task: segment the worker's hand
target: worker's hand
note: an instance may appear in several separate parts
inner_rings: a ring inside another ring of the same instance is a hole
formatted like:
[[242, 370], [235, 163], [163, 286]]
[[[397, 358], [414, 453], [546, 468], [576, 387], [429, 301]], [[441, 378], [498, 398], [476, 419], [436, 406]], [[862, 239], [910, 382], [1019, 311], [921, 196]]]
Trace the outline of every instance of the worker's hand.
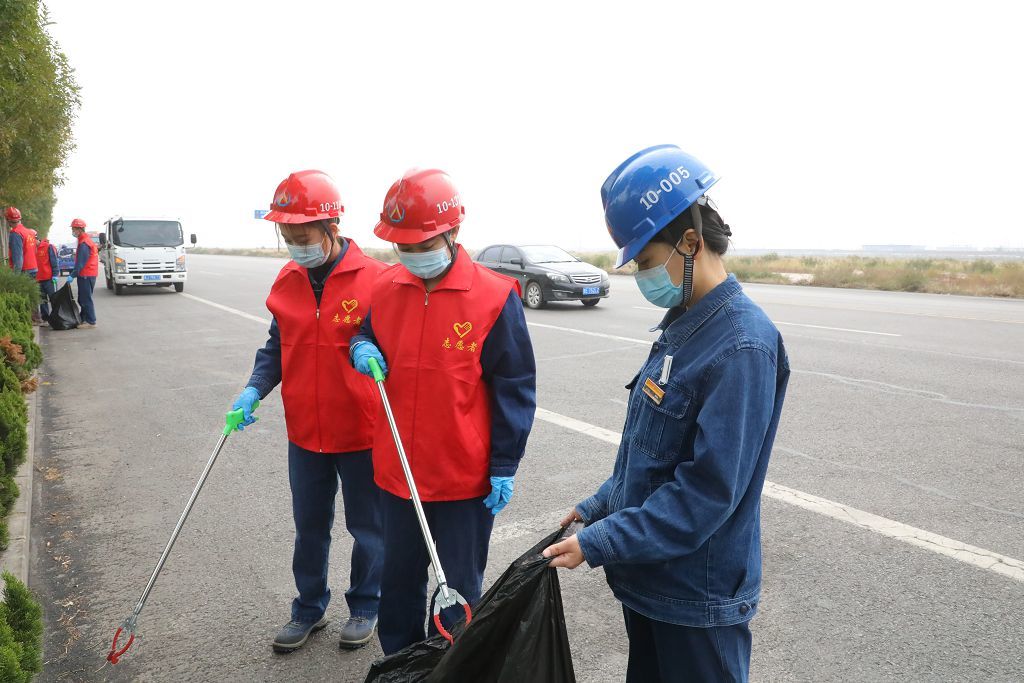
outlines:
[[60, 279], [57, 277], [53, 277], [52, 279], [52, 283], [55, 289], [57, 289], [58, 285], [58, 281]]
[[514, 489], [514, 477], [507, 477], [493, 476], [489, 478], [493, 491], [484, 499], [483, 503], [491, 512], [495, 517], [509, 503], [512, 497]]
[[369, 362], [370, 358], [375, 358], [380, 366], [382, 372], [386, 377], [388, 370], [387, 365], [378, 347], [371, 342], [365, 341], [357, 343], [351, 353], [351, 358], [353, 365], [357, 371], [372, 378], [373, 374]]
[[585, 559], [577, 537], [574, 533], [573, 535], [568, 538], [545, 549], [542, 554], [546, 558], [553, 558], [549, 563], [549, 567], [563, 567], [569, 569], [574, 569], [583, 563]]
[[577, 508], [573, 508], [560, 522], [560, 527], [565, 528], [576, 521], [582, 522], [584, 521], [582, 517], [576, 509]]
[[65, 283], [66, 285], [70, 285], [72, 282], [74, 278], [74, 276], [69, 274], [67, 278]]
[[252, 415], [256, 402], [260, 399], [259, 392], [253, 387], [246, 387], [241, 393], [232, 406], [232, 411], [242, 409], [244, 419], [237, 427], [238, 431], [244, 431], [244, 427], [252, 424], [256, 422], [256, 418]]

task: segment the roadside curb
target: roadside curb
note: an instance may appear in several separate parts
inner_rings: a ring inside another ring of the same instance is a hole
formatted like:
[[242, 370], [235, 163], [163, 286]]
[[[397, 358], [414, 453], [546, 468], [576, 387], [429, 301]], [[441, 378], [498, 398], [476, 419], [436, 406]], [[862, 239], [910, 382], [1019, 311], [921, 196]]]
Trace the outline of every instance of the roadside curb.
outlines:
[[[37, 406], [39, 389], [26, 396], [28, 411], [27, 441], [28, 445], [26, 460], [21, 465], [14, 479], [19, 491], [19, 495], [8, 517], [9, 545], [6, 551], [0, 553], [0, 569], [9, 571], [27, 586], [30, 560], [31, 540], [31, 514], [33, 491], [34, 457], [36, 441]], [[34, 337], [37, 344], [41, 341], [39, 327], [34, 327]]]

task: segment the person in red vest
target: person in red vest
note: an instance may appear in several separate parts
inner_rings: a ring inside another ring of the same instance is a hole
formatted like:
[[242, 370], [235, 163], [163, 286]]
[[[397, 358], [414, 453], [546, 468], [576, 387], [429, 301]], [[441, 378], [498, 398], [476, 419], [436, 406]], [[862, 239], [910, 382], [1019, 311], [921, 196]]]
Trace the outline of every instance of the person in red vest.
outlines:
[[10, 205], [5, 212], [5, 216], [9, 231], [9, 266], [16, 272], [22, 272], [35, 279], [37, 268], [36, 246], [35, 239], [31, 231], [21, 223], [22, 216], [20, 210]]
[[310, 170], [293, 173], [279, 184], [266, 219], [276, 223], [292, 257], [275, 280], [266, 303], [273, 316], [266, 345], [257, 352], [254, 369], [246, 387], [232, 407], [244, 411], [245, 420], [239, 429], [254, 422], [253, 407], [280, 383], [288, 437], [288, 468], [296, 533], [292, 567], [298, 594], [291, 605], [291, 619], [272, 641], [276, 652], [290, 652], [304, 645], [310, 633], [327, 625], [326, 609], [332, 595], [327, 583], [328, 562], [337, 491], [341, 482], [346, 526], [353, 539], [349, 590], [345, 593], [350, 615], [341, 632], [341, 648], [360, 648], [371, 639], [377, 621], [382, 554], [379, 489], [374, 485], [371, 452], [376, 405], [374, 384], [346, 363], [349, 342], [368, 313], [372, 283], [387, 266], [363, 253], [353, 240], [339, 237], [339, 220], [345, 210], [335, 181], [321, 171]]
[[[393, 410], [448, 582], [472, 604], [479, 599], [494, 517], [512, 499], [513, 479], [524, 451], [535, 413], [535, 361], [523, 311], [518, 282], [474, 263], [456, 242], [464, 211], [459, 194], [448, 175], [438, 170], [410, 171], [390, 187], [375, 235], [394, 244], [401, 263], [384, 272], [374, 285], [371, 310], [351, 348], [351, 361], [359, 371], [370, 375], [369, 358], [375, 358], [385, 368]], [[385, 655], [424, 639], [428, 554], [382, 405], [378, 409], [373, 453], [375, 480], [382, 490], [385, 557], [378, 633]], [[444, 619], [450, 624], [462, 611], [457, 607], [445, 610]]]
[[42, 320], [46, 320], [50, 316], [49, 300], [56, 292], [56, 276], [59, 272], [59, 262], [56, 248], [45, 237], [38, 241], [36, 252], [38, 268], [36, 278], [41, 294], [40, 311]]
[[72, 234], [78, 242], [75, 264], [67, 279], [68, 285], [73, 279], [77, 280], [77, 288], [82, 320], [79, 329], [88, 329], [95, 328], [97, 323], [93, 294], [98, 273], [98, 248], [86, 232], [86, 223], [83, 219], [75, 218], [71, 224]]

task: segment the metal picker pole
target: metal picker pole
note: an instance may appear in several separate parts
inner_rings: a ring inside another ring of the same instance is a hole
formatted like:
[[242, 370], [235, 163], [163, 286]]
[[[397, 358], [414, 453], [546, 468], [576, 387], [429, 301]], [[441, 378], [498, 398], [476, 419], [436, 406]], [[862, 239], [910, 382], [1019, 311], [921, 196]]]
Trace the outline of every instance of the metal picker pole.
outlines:
[[371, 367], [380, 393], [387, 418], [393, 437], [421, 530], [430, 558], [431, 563], [442, 597], [442, 607], [448, 607], [456, 604], [449, 594], [446, 578], [424, 513], [421, 501], [390, 404], [384, 384], [384, 377], [375, 359], [370, 359]]
[[434, 573], [438, 584], [438, 588], [433, 599], [433, 621], [439, 633], [450, 643], [454, 644], [454, 637], [444, 626], [441, 619], [441, 610], [456, 605], [462, 605], [466, 619], [466, 627], [472, 620], [472, 609], [463, 596], [454, 588], [448, 586], [423, 509], [422, 504], [412, 473], [384, 385], [385, 376], [376, 359], [370, 358], [369, 363], [376, 385], [377, 384], [408, 487]]
[[[175, 527], [140, 598], [132, 612], [120, 625], [115, 634], [111, 648], [106, 658], [113, 664], [117, 664], [119, 659], [133, 644], [135, 637], [135, 630], [138, 618], [175, 543], [208, 477], [228, 437], [245, 418], [242, 409], [227, 413], [226, 423], [219, 440], [202, 473]], [[118, 641], [122, 633], [127, 634], [129, 639], [122, 648], [118, 649]], [[254, 411], [259, 404], [257, 400], [253, 407]]]

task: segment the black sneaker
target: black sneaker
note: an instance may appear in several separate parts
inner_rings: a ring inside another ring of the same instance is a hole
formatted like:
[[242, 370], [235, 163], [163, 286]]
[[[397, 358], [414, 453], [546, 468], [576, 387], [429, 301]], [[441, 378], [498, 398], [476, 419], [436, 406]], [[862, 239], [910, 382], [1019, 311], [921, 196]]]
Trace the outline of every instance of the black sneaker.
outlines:
[[377, 621], [377, 617], [369, 617], [351, 616], [343, 627], [341, 632], [340, 647], [343, 649], [358, 649], [364, 646], [371, 640]]
[[304, 645], [311, 633], [322, 629], [330, 622], [325, 615], [317, 622], [301, 622], [293, 620], [287, 623], [276, 636], [272, 644], [273, 650], [279, 653], [287, 653], [298, 649]]

